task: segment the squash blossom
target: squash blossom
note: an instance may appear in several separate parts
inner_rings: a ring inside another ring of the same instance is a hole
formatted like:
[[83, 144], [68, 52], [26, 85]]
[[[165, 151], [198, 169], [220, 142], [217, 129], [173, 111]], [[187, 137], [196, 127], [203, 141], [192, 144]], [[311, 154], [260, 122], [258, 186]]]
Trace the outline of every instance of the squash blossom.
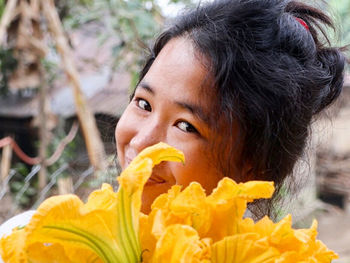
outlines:
[[28, 224], [23, 228], [14, 229], [13, 233], [0, 239], [0, 252], [4, 262], [17, 263], [43, 263], [51, 262], [64, 263], [75, 262], [136, 263], [140, 262], [161, 263], [195, 263], [199, 262], [228, 263], [291, 262], [330, 262], [338, 256], [317, 239], [317, 221], [313, 223], [310, 229], [300, 229], [296, 230], [292, 228], [291, 215], [276, 223], [272, 222], [267, 216], [255, 223], [251, 218], [243, 218], [248, 203], [258, 198], [270, 198], [274, 192], [273, 182], [252, 181], [238, 184], [228, 178], [222, 179], [215, 190], [208, 197], [199, 183], [193, 182], [183, 191], [179, 185], [174, 186], [166, 193], [161, 195], [153, 202], [150, 214], [146, 215], [140, 212], [142, 190], [152, 172], [152, 167], [163, 161], [184, 161], [183, 153], [163, 143], [159, 143], [142, 151], [118, 177], [119, 189], [115, 193], [110, 185], [103, 183], [102, 188], [91, 193], [85, 204], [75, 195], [67, 195], [51, 197], [42, 203]]

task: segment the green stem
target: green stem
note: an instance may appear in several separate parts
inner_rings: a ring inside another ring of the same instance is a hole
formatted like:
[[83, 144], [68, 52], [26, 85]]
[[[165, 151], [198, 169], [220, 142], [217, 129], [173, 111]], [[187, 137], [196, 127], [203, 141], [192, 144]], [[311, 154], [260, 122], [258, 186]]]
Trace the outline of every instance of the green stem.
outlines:
[[128, 261], [126, 262], [135, 263], [136, 263], [134, 251], [133, 250], [131, 241], [128, 234], [128, 229], [127, 220], [125, 216], [126, 211], [125, 207], [124, 198], [125, 193], [123, 188], [122, 187], [118, 193], [118, 216], [120, 220], [120, 229], [118, 229], [118, 231], [120, 239], [118, 240], [123, 248], [124, 251]]
[[[82, 243], [89, 247], [90, 248], [106, 263], [123, 263], [123, 260], [116, 254], [114, 252], [103, 240], [101, 240], [97, 237], [86, 233], [86, 232], [82, 231], [79, 229], [76, 230], [63, 227], [46, 225], [47, 226], [43, 226], [43, 228], [56, 230], [70, 233], [79, 237], [83, 238], [83, 240], [79, 239], [75, 241], [81, 243]], [[54, 237], [61, 240], [70, 241], [72, 241], [72, 239], [66, 239]]]

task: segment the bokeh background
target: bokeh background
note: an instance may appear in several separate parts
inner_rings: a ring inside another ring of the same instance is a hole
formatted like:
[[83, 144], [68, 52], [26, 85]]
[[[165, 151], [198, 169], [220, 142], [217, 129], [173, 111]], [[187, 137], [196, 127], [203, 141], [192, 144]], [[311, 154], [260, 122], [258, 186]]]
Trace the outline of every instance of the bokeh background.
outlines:
[[[75, 193], [83, 199], [103, 182], [108, 182], [116, 186], [115, 178], [119, 171], [115, 154], [114, 128], [128, 102], [130, 93], [138, 78], [138, 73], [147, 54], [147, 49], [166, 22], [185, 8], [198, 5], [198, 1], [191, 0], [0, 0], [0, 224], [15, 215], [29, 209], [35, 209], [46, 197], [57, 194]], [[337, 262], [350, 262], [350, 73], [348, 68], [342, 96], [327, 112], [314, 121], [308, 146], [295, 171], [298, 184], [298, 193], [284, 193], [287, 202], [279, 209], [280, 217], [292, 212], [295, 227], [309, 227], [313, 218], [319, 219], [319, 238], [341, 255]], [[308, 1], [328, 12], [336, 21], [336, 33], [330, 31], [332, 42], [338, 46], [350, 45], [350, 0]]]

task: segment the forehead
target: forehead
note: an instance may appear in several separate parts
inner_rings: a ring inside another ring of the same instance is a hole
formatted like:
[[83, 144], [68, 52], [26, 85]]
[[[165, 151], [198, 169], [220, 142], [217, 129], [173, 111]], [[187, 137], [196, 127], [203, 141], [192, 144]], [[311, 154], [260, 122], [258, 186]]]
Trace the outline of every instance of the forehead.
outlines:
[[209, 108], [211, 103], [213, 100], [214, 90], [212, 87], [212, 79], [204, 63], [205, 59], [200, 53], [196, 51], [192, 42], [192, 41], [184, 37], [181, 37], [170, 40], [162, 49], [156, 58], [143, 80], [159, 92], [181, 99], [188, 100], [202, 104], [202, 107]]

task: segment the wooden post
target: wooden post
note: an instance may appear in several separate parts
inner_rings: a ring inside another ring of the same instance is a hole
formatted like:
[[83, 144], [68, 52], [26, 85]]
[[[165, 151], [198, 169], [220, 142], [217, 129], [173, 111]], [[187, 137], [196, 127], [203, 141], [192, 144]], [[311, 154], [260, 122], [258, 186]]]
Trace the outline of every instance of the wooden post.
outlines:
[[72, 179], [69, 175], [68, 177], [59, 177], [58, 180], [57, 185], [58, 183], [58, 191], [60, 195], [69, 194], [73, 193], [73, 184]]
[[7, 177], [9, 173], [11, 163], [12, 153], [12, 149], [10, 144], [7, 145], [3, 147], [1, 163], [1, 179], [0, 181], [3, 182]]
[[45, 74], [41, 65], [40, 68], [40, 73], [41, 83], [39, 95], [39, 136], [40, 140], [39, 153], [39, 157], [41, 161], [41, 167], [39, 173], [39, 190], [42, 190], [46, 186], [47, 182], [47, 167], [46, 163], [47, 153], [48, 140], [47, 123], [48, 110], [47, 99], [48, 101], [47, 94], [47, 90], [48, 86], [46, 84]]
[[57, 13], [53, 0], [41, 0], [43, 14], [47, 20], [48, 26], [56, 45], [57, 51], [60, 55], [63, 68], [72, 86], [77, 114], [84, 137], [87, 150], [90, 161], [96, 172], [97, 171], [104, 171], [107, 167], [107, 160], [103, 144], [95, 120], [95, 118], [88, 105], [80, 87], [79, 75], [74, 62], [72, 53], [64, 33], [61, 22]]

